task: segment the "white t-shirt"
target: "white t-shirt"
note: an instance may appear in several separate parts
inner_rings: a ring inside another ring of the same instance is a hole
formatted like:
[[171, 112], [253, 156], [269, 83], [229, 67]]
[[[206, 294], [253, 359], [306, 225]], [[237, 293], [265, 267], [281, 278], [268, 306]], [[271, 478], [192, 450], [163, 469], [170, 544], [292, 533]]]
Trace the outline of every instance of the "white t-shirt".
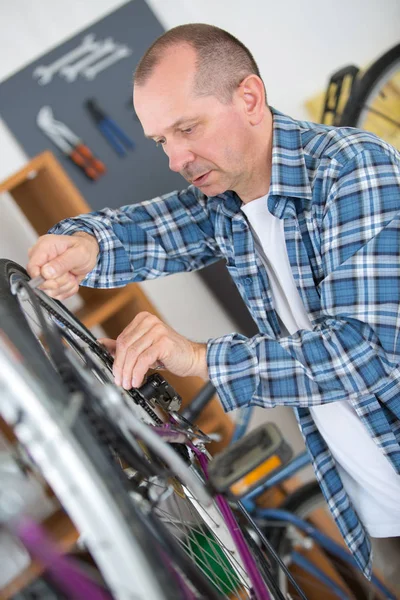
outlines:
[[[326, 442], [334, 458], [344, 486], [359, 516], [372, 537], [389, 537], [400, 536], [400, 477], [370, 436], [366, 428], [349, 402], [345, 400], [311, 407], [310, 410], [319, 431]], [[268, 195], [245, 204], [241, 208], [248, 220], [252, 230], [257, 251], [267, 271], [276, 312], [289, 335], [301, 329], [312, 329], [310, 322], [293, 277], [286, 248], [284, 233], [284, 221], [273, 216], [269, 211], [267, 203]]]

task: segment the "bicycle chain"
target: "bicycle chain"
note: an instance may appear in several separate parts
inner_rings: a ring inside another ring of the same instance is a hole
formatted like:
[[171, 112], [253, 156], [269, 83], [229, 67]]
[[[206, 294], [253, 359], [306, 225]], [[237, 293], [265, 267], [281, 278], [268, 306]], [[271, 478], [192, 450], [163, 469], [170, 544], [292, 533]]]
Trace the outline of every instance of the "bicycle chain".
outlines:
[[[59, 321], [88, 345], [95, 355], [107, 364], [111, 368], [113, 363], [113, 359], [107, 351], [100, 347], [98, 343], [93, 341], [86, 335], [58, 313], [38, 295], [37, 296], [38, 300], [45, 310]], [[130, 391], [127, 392], [136, 404], [140, 405], [145, 411], [154, 421], [158, 425], [163, 425], [163, 422], [156, 414], [148, 404], [145, 399], [138, 394], [134, 394]]]

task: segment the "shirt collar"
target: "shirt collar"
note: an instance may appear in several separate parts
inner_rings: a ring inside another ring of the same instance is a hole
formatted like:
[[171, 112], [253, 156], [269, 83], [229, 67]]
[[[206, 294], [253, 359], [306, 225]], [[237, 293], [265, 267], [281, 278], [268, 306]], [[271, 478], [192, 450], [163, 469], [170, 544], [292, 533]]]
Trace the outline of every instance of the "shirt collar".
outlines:
[[300, 127], [299, 122], [285, 115], [271, 107], [271, 111], [273, 116], [273, 138], [271, 179], [269, 193], [270, 196], [282, 196], [294, 199], [301, 199], [312, 200], [312, 191], [304, 156]]
[[[312, 191], [304, 156], [299, 122], [271, 107], [273, 118], [272, 166], [268, 205], [275, 216], [282, 218], [286, 216], [292, 216], [297, 212], [292, 202], [287, 203], [288, 199], [312, 200]], [[214, 197], [225, 214], [232, 217], [240, 212], [242, 203], [238, 196], [233, 191], [227, 191]], [[286, 200], [282, 203], [271, 200], [274, 196]]]

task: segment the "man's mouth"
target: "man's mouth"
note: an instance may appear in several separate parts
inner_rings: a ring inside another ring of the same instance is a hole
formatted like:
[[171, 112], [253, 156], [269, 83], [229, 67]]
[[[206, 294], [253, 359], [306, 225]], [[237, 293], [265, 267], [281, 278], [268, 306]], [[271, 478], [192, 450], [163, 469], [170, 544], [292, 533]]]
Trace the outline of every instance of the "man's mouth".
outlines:
[[204, 183], [206, 179], [210, 173], [210, 171], [192, 180], [193, 185], [198, 186]]

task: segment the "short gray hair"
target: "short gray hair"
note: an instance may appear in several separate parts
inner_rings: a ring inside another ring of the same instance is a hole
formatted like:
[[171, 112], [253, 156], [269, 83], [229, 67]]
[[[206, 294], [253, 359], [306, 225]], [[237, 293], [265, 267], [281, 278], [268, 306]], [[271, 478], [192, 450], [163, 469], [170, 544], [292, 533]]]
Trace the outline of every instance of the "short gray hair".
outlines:
[[193, 23], [179, 26], [171, 29], [156, 39], [139, 62], [134, 75], [134, 84], [139, 87], [146, 83], [161, 60], [166, 50], [174, 46], [185, 43], [193, 47], [197, 55], [194, 93], [199, 96], [215, 95], [224, 103], [230, 103], [234, 92], [243, 80], [250, 74], [254, 74], [261, 78], [257, 64], [252, 55], [245, 45], [232, 35], [224, 30], [214, 26], [200, 23]]

